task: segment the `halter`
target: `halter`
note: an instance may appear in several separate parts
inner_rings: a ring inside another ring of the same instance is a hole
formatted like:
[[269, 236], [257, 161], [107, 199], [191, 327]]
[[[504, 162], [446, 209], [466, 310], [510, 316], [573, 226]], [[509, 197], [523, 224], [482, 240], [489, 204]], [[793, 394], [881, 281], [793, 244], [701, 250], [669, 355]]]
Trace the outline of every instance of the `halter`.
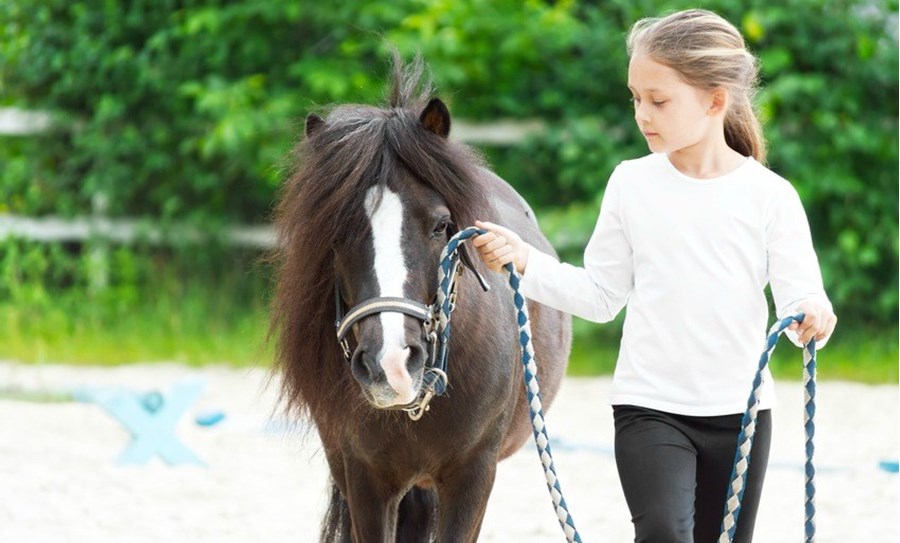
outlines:
[[458, 281], [464, 266], [472, 271], [485, 291], [489, 290], [487, 283], [474, 267], [462, 245], [449, 245], [444, 248], [441, 257], [439, 288], [433, 304], [429, 305], [404, 297], [376, 297], [365, 300], [352, 307], [347, 313], [343, 313], [344, 303], [339, 283], [335, 280], [335, 296], [336, 334], [345, 360], [350, 364], [352, 355], [347, 336], [354, 325], [366, 317], [386, 312], [402, 313], [421, 321], [423, 334], [426, 339], [428, 355], [425, 362], [423, 381], [418, 398], [406, 404], [393, 406], [387, 409], [404, 410], [412, 420], [419, 420], [429, 408], [430, 401], [435, 396], [445, 394], [448, 385], [449, 319], [455, 305]]

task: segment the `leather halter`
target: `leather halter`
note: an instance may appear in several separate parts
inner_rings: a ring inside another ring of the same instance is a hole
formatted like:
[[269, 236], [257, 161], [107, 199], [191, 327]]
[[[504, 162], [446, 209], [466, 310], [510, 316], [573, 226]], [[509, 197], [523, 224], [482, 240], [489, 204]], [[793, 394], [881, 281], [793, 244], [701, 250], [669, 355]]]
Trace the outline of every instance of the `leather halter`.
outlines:
[[387, 410], [405, 410], [412, 420], [419, 420], [428, 409], [430, 400], [436, 395], [435, 385], [439, 380], [443, 390], [447, 384], [447, 376], [445, 371], [435, 367], [438, 358], [439, 340], [433, 325], [433, 313], [435, 308], [410, 299], [398, 297], [377, 297], [368, 299], [352, 307], [344, 316], [343, 311], [344, 304], [338, 280], [335, 280], [335, 298], [337, 338], [346, 361], [350, 365], [352, 355], [347, 338], [349, 332], [355, 324], [366, 317], [384, 312], [396, 312], [411, 316], [422, 322], [422, 328], [426, 339], [428, 356], [425, 363], [422, 391], [416, 398], [407, 404], [391, 406]]
[[[411, 316], [422, 322], [423, 334], [426, 338], [428, 355], [425, 364], [425, 373], [420, 395], [408, 404], [392, 406], [386, 409], [405, 410], [413, 420], [418, 420], [428, 409], [428, 405], [433, 396], [443, 394], [448, 384], [446, 355], [449, 345], [442, 345], [434, 326], [435, 320], [442, 311], [436, 304], [426, 305], [411, 299], [399, 297], [375, 297], [360, 302], [344, 314], [344, 303], [338, 279], [335, 279], [335, 317], [336, 335], [346, 361], [350, 364], [352, 355], [347, 337], [354, 324], [369, 316], [384, 312], [396, 312]], [[472, 271], [485, 291], [490, 290], [487, 282], [474, 267], [463, 246], [459, 246], [459, 262], [451, 284], [450, 293], [451, 303], [455, 302], [458, 279], [464, 267]]]

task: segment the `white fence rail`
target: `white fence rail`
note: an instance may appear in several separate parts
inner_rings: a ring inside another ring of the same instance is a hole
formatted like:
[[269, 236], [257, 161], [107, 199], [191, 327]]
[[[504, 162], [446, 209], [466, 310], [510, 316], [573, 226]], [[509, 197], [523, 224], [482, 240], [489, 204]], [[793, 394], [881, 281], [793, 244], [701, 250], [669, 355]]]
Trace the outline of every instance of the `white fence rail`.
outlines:
[[0, 108], [0, 135], [23, 136], [38, 134], [44, 132], [50, 128], [52, 123], [50, 115], [46, 112], [30, 111], [6, 107], [8, 108]]
[[[89, 239], [101, 239], [122, 243], [129, 243], [140, 240], [156, 244], [165, 244], [174, 240], [201, 243], [209, 240], [211, 236], [193, 227], [174, 227], [165, 229], [147, 220], [105, 218], [101, 212], [95, 217], [79, 217], [68, 219], [50, 216], [41, 218], [0, 214], [0, 240], [12, 237], [48, 242], [85, 241]], [[546, 131], [546, 124], [540, 120], [500, 120], [489, 123], [478, 123], [462, 119], [454, 119], [451, 134], [453, 138], [475, 145], [514, 145], [533, 135]], [[44, 133], [54, 125], [52, 113], [38, 111], [29, 111], [7, 107], [0, 109], [0, 136], [31, 136]], [[230, 245], [264, 249], [273, 247], [275, 242], [274, 231], [270, 226], [256, 225], [234, 225], [225, 228], [217, 237]]]
[[67, 219], [49, 216], [40, 218], [11, 215], [0, 215], [0, 240], [15, 237], [44, 242], [81, 242], [92, 239], [121, 243], [130, 243], [141, 241], [153, 244], [167, 244], [173, 241], [192, 243], [200, 243], [207, 242], [214, 237], [234, 246], [264, 249], [273, 247], [275, 243], [274, 229], [270, 226], [258, 225], [234, 225], [226, 227], [221, 233], [215, 234], [206, 233], [194, 227], [178, 226], [163, 228], [145, 220], [100, 218], [77, 218]]
[[[533, 135], [546, 131], [546, 123], [539, 119], [503, 119], [484, 124], [463, 119], [453, 119], [451, 137], [470, 144], [493, 145], [513, 145]], [[0, 107], [0, 136], [26, 136], [37, 135], [50, 129], [54, 123], [52, 114], [41, 111], [30, 111], [7, 107]]]

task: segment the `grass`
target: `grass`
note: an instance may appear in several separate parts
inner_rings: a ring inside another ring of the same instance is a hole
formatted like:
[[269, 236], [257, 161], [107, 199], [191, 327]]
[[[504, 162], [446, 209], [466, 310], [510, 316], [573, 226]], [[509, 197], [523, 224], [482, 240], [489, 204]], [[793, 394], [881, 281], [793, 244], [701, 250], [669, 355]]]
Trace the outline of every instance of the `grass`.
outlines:
[[0, 307], [0, 319], [4, 324], [0, 333], [0, 358], [33, 363], [56, 363], [111, 366], [150, 361], [175, 361], [194, 366], [221, 364], [237, 367], [268, 365], [271, 359], [270, 349], [265, 345], [266, 313], [257, 309], [237, 314], [200, 317], [179, 311], [166, 312], [160, 306], [139, 307], [116, 319], [76, 317], [54, 310], [38, 318], [9, 306]]
[[258, 293], [267, 291], [266, 279], [252, 271], [248, 273], [228, 273], [218, 279], [205, 282], [194, 278], [170, 276], [156, 279], [153, 288], [113, 287], [93, 296], [83, 288], [31, 296], [27, 303], [0, 302], [0, 359], [11, 359], [29, 363], [54, 363], [111, 366], [140, 362], [173, 361], [195, 366], [222, 364], [237, 367], [270, 365], [272, 351], [266, 344], [268, 317], [266, 303]]
[[188, 322], [179, 314], [159, 315], [154, 307], [125, 315], [115, 321], [97, 320], [79, 321], [75, 323], [49, 315], [44, 318], [25, 322], [22, 313], [7, 307], [0, 309], [0, 318], [4, 323], [4, 329], [0, 334], [0, 358], [17, 360], [29, 363], [62, 363], [66, 364], [112, 366], [138, 362], [175, 361], [194, 366], [221, 364], [237, 367], [269, 364], [270, 355], [265, 343], [266, 316], [258, 311], [226, 319], [214, 316], [204, 320]]
[[[62, 297], [40, 308], [0, 303], [0, 358], [32, 363], [61, 363], [77, 365], [120, 365], [138, 362], [175, 361], [194, 366], [223, 364], [234, 367], [269, 366], [272, 359], [271, 349], [265, 342], [268, 315], [265, 302], [246, 295], [231, 297], [234, 288], [221, 287], [214, 289], [198, 284], [162, 288], [158, 297], [116, 306], [100, 301]], [[818, 378], [869, 383], [898, 383], [898, 337], [896, 328], [884, 330], [847, 329], [843, 326], [818, 358]], [[595, 325], [575, 318], [573, 347], [568, 374], [579, 376], [612, 374], [616, 360], [621, 328], [620, 320], [607, 325]], [[780, 379], [800, 380], [802, 375], [800, 351], [783, 339], [775, 350], [771, 363], [773, 374]]]
[[[828, 380], [847, 380], [873, 384], [897, 384], [899, 378], [898, 331], [896, 327], [887, 330], [879, 329], [850, 328], [845, 326], [838, 329], [826, 347], [817, 356], [817, 379]], [[569, 368], [569, 375], [600, 375], [612, 373], [617, 355], [620, 335], [618, 322], [608, 325], [595, 325], [575, 319], [574, 326], [575, 336]], [[770, 361], [770, 368], [776, 379], [802, 380], [802, 353], [784, 337], [779, 342]]]

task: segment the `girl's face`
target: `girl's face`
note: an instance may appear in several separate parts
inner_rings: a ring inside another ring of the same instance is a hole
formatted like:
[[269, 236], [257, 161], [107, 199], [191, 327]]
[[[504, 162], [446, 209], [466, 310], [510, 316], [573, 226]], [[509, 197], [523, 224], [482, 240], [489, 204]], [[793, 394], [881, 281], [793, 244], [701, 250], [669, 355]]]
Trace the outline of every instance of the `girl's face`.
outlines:
[[[715, 133], [716, 119], [712, 92], [692, 86], [684, 81], [676, 70], [655, 61], [647, 55], [638, 53], [630, 61], [628, 73], [628, 88], [632, 91], [636, 123], [652, 152], [672, 153], [689, 148], [705, 141]], [[721, 118], [717, 123], [721, 127]]]

